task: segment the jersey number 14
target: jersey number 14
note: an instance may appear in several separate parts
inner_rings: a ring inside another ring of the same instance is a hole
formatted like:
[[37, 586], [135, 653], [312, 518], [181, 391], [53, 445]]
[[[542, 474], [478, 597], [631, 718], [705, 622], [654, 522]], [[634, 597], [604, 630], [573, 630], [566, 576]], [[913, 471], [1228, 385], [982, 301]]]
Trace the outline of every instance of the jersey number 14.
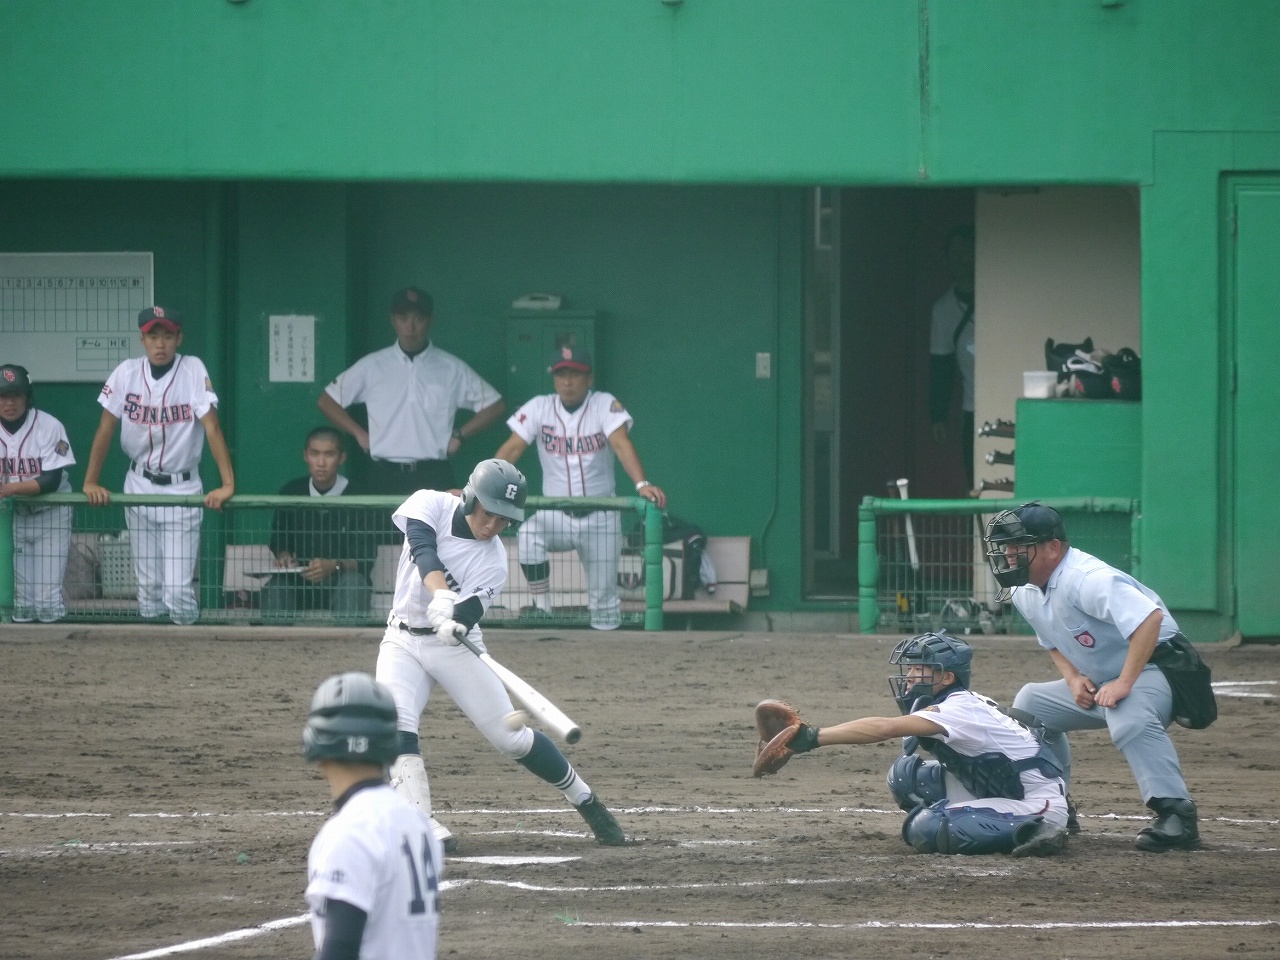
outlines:
[[[407, 861], [413, 892], [409, 907], [410, 914], [419, 915], [427, 912], [427, 905], [420, 879], [419, 866], [407, 836], [402, 841], [401, 850]], [[425, 879], [427, 896], [431, 898], [431, 913], [438, 914], [440, 910], [440, 903], [438, 887], [438, 872], [431, 853], [428, 837], [424, 834], [422, 838], [421, 861], [421, 877]]]

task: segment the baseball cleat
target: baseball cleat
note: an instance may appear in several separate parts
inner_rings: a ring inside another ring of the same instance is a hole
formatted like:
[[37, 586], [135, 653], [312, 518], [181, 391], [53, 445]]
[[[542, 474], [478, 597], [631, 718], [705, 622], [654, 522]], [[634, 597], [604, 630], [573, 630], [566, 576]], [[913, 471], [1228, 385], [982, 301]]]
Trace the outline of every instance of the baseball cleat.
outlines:
[[1068, 841], [1068, 828], [1054, 826], [1040, 821], [1032, 833], [1012, 849], [1011, 856], [1019, 858], [1037, 856], [1048, 856], [1063, 852], [1066, 848]]
[[620, 826], [612, 814], [593, 792], [590, 797], [576, 808], [590, 827], [598, 844], [610, 846], [621, 846], [626, 844], [626, 838]]
[[431, 817], [430, 822], [435, 837], [441, 841], [445, 853], [452, 853], [456, 852], [459, 846], [459, 840], [449, 829]]
[[1155, 821], [1140, 831], [1136, 839], [1136, 848], [1148, 852], [1161, 852], [1177, 849], [1195, 849], [1199, 844], [1199, 838], [1196, 806], [1190, 799], [1153, 798], [1147, 804], [1156, 814]]
[[1079, 834], [1081, 829], [1078, 816], [1078, 810], [1069, 794], [1066, 799], [1067, 807], [1067, 817], [1066, 828], [1069, 834]]

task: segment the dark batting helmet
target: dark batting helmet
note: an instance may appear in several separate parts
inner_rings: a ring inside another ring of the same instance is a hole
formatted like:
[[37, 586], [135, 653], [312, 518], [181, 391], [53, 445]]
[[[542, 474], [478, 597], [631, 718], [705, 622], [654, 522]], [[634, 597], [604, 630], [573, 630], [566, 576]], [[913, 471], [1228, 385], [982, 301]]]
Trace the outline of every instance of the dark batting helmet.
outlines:
[[391, 692], [367, 673], [349, 672], [326, 679], [318, 688], [313, 698], [308, 721], [303, 732], [304, 755], [308, 761], [329, 760], [382, 765], [390, 765], [397, 757], [397, 710]]
[[[967, 688], [970, 684], [973, 649], [966, 641], [943, 633], [928, 633], [900, 641], [891, 653], [890, 664], [899, 666], [899, 675], [889, 677], [889, 683], [895, 700], [904, 715], [928, 705], [944, 690], [953, 685]], [[928, 680], [918, 675], [914, 677], [909, 676], [913, 667], [932, 667], [932, 673]], [[941, 685], [941, 672], [951, 672], [955, 677], [953, 684]]]
[[[1067, 541], [1066, 532], [1062, 517], [1056, 509], [1034, 501], [1013, 510], [1003, 512], [994, 517], [987, 526], [984, 538], [986, 542], [988, 563], [997, 581], [1002, 587], [1011, 588], [1028, 584], [1030, 575], [1030, 565], [1035, 556], [1035, 545], [1054, 540]], [[1011, 551], [1009, 547], [1020, 548]]]
[[477, 464], [462, 492], [464, 515], [471, 515], [478, 501], [488, 513], [519, 522], [525, 519], [524, 507], [527, 497], [527, 481], [524, 475], [512, 464], [500, 459], [488, 459]]

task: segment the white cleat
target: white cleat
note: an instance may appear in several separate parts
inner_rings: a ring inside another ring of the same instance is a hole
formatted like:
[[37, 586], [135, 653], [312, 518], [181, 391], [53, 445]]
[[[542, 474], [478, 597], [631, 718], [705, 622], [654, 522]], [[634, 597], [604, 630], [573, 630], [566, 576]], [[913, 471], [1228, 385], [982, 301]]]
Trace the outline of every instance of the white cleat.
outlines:
[[457, 851], [459, 844], [458, 838], [454, 836], [450, 830], [431, 816], [430, 821], [433, 832], [436, 838], [441, 841], [445, 853], [451, 854]]

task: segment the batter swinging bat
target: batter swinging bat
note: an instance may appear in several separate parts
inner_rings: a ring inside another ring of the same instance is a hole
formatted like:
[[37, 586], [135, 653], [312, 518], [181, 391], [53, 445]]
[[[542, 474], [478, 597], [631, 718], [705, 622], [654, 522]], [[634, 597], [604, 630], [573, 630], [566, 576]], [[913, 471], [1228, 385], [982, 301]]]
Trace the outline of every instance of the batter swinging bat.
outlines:
[[581, 728], [553, 703], [515, 673], [495, 660], [488, 654], [480, 650], [466, 635], [459, 638], [462, 643], [495, 673], [515, 702], [540, 725], [551, 731], [569, 744], [575, 744], [581, 737]]

